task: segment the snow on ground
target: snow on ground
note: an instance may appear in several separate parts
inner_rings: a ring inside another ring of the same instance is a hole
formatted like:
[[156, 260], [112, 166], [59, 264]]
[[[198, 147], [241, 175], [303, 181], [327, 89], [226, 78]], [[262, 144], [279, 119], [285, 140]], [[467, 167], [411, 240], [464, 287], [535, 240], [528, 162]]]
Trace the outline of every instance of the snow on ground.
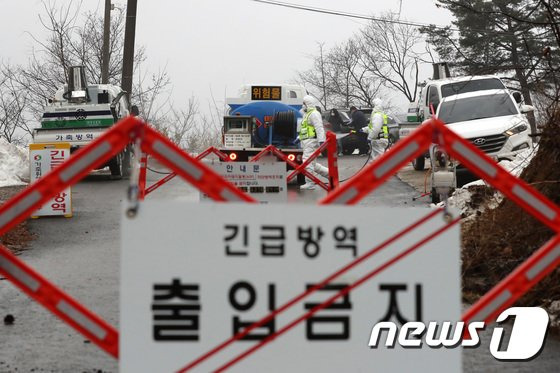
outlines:
[[29, 161], [28, 152], [26, 148], [14, 145], [9, 143], [4, 139], [0, 137], [0, 187], [25, 184], [29, 182]]
[[[460, 188], [456, 189], [452, 195], [448, 199], [448, 207], [459, 210], [464, 217], [469, 218], [475, 216], [477, 212], [481, 212], [487, 208], [493, 209], [499, 205], [503, 198], [503, 195], [499, 192], [495, 192], [492, 198], [489, 199], [487, 203], [476, 206], [473, 208], [471, 201], [472, 194], [476, 186], [484, 186], [487, 184], [482, 180], [479, 180], [466, 184]], [[518, 177], [521, 173], [528, 165], [538, 150], [538, 145], [531, 149], [529, 149], [517, 154], [513, 161], [504, 160], [497, 163], [515, 176]], [[444, 207], [445, 202], [439, 202], [437, 207]], [[431, 206], [436, 207], [436, 205]]]

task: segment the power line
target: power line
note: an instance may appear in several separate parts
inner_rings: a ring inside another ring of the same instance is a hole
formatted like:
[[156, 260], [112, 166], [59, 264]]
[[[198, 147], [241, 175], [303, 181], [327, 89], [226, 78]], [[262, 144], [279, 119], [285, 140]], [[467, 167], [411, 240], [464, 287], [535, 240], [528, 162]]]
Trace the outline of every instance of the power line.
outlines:
[[[413, 21], [406, 21], [391, 19], [385, 19], [377, 17], [354, 13], [323, 8], [302, 5], [272, 0], [249, 0], [251, 1], [268, 5], [272, 5], [305, 11], [326, 14], [366, 20], [384, 23], [388, 23], [404, 25], [420, 28], [434, 28], [444, 30], [449, 30], [458, 32], [465, 31], [457, 28]], [[479, 32], [481, 33], [508, 36], [518, 36], [513, 32], [500, 32], [492, 30], [476, 29], [469, 29], [469, 31]], [[529, 37], [529, 39], [549, 39], [543, 37], [539, 38], [535, 37]]]
[[359, 14], [316, 7], [306, 6], [297, 4], [278, 1], [270, 0], [251, 0], [251, 1], [265, 4], [278, 6], [295, 9], [306, 11], [326, 14], [367, 20], [371, 20], [379, 22], [387, 23], [391, 23], [414, 26], [415, 27], [425, 27], [434, 26], [441, 29], [448, 29], [444, 26], [431, 25], [427, 23], [405, 21], [395, 20], [389, 20], [366, 15]]

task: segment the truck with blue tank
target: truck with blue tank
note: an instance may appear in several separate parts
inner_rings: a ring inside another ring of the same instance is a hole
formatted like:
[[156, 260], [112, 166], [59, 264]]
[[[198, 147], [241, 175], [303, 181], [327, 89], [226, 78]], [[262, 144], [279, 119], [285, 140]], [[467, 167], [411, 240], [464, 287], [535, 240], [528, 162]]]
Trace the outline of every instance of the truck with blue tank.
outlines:
[[[302, 119], [301, 109], [303, 102], [303, 97], [308, 93], [303, 86], [280, 84], [278, 85], [246, 85], [241, 88], [237, 97], [226, 99], [226, 104], [230, 107], [224, 118], [222, 133], [223, 146], [220, 150], [229, 156], [231, 161], [249, 161], [257, 154], [269, 145], [273, 145], [287, 155], [289, 159], [301, 165], [303, 152], [299, 145], [298, 137], [298, 126]], [[298, 175], [298, 183], [304, 183], [303, 175]]]

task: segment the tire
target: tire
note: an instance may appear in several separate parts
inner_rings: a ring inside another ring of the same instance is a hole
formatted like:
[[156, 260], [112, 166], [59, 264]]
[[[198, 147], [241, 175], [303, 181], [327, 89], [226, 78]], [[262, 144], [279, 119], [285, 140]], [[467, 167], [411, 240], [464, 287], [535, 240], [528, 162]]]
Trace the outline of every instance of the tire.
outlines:
[[414, 169], [415, 170], [420, 171], [424, 170], [425, 166], [425, 157], [426, 156], [422, 155], [417, 158], [416, 158], [412, 161], [412, 165]]
[[456, 175], [456, 184], [457, 188], [459, 188], [471, 182], [475, 181], [479, 179], [480, 178], [468, 170], [464, 169], [459, 169], [461, 170], [457, 170]]
[[387, 146], [386, 146], [384, 151], [387, 152], [393, 145], [396, 141], [394, 136], [391, 134], [390, 133], [387, 139]]
[[114, 179], [118, 179], [122, 178], [122, 157], [123, 159], [122, 153], [120, 153], [117, 155], [109, 161], [109, 168], [111, 172], [111, 178]]
[[431, 191], [431, 199], [432, 203], [436, 204], [442, 201], [441, 200], [439, 193], [438, 194], [435, 188], [432, 188]]
[[354, 149], [343, 148], [342, 152], [344, 156], [345, 155], [352, 155], [354, 151]]
[[122, 155], [121, 169], [123, 178], [129, 178], [131, 173], [131, 150], [132, 150], [131, 146], [127, 146], [123, 152]]

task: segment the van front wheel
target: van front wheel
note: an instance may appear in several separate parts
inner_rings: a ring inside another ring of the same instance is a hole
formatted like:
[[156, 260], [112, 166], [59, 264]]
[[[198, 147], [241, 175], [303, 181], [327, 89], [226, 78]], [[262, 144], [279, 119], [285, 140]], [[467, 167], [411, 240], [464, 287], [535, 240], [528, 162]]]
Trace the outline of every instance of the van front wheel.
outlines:
[[425, 166], [425, 157], [426, 156], [422, 155], [412, 160], [412, 165], [414, 169], [415, 170], [420, 171], [424, 170]]
[[114, 179], [118, 179], [122, 178], [122, 153], [119, 153], [109, 161], [109, 167], [111, 174], [111, 178]]

